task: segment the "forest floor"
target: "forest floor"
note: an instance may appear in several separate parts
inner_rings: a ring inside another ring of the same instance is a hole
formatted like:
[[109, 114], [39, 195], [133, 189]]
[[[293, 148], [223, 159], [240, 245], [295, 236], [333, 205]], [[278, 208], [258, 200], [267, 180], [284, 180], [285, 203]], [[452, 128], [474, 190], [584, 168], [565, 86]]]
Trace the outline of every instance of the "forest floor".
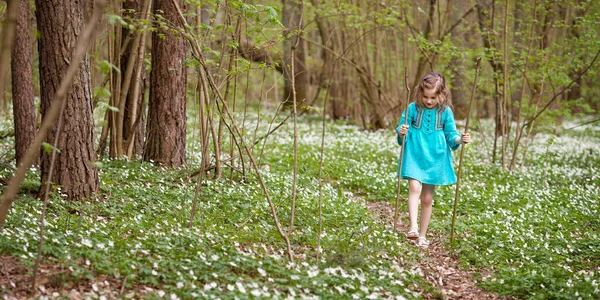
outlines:
[[[512, 299], [487, 292], [477, 287], [478, 281], [474, 278], [475, 270], [465, 270], [459, 266], [458, 259], [445, 249], [441, 239], [448, 239], [451, 237], [434, 233], [429, 233], [428, 237], [430, 244], [427, 249], [421, 249], [418, 264], [415, 268], [418, 273], [448, 299]], [[388, 202], [382, 201], [378, 202], [365, 202], [370, 212], [377, 216], [381, 219], [384, 226], [392, 226], [394, 213], [393, 208]], [[396, 227], [400, 238], [409, 230], [408, 225], [401, 221], [408, 219], [408, 212], [402, 212], [399, 217], [399, 223]], [[438, 298], [434, 295], [423, 294], [422, 296], [427, 299], [433, 299]], [[406, 205], [405, 200], [399, 205]]]
[[[419, 274], [448, 299], [512, 299], [489, 293], [477, 287], [477, 281], [474, 277], [475, 271], [461, 268], [457, 259], [445, 249], [441, 241], [450, 237], [434, 233], [429, 238], [431, 243], [429, 247], [420, 251], [419, 260], [417, 266], [412, 266]], [[97, 278], [92, 282], [87, 279], [79, 279], [69, 278], [68, 271], [57, 265], [45, 263], [39, 267], [37, 284], [38, 288], [42, 285], [42, 294], [51, 295], [55, 293], [62, 295], [69, 295], [69, 299], [83, 299], [84, 295], [88, 295], [95, 290], [102, 289], [102, 295], [111, 295], [117, 298], [123, 296], [123, 291], [119, 288], [123, 283], [114, 278], [104, 276]], [[31, 275], [27, 267], [19, 262], [18, 258], [11, 256], [0, 256], [0, 287], [11, 289], [14, 298], [7, 299], [24, 299], [33, 298], [30, 293], [31, 285]], [[365, 202], [370, 212], [380, 218], [383, 226], [391, 226], [393, 222], [393, 209], [388, 202]], [[397, 227], [401, 237], [408, 227], [400, 221], [409, 217], [404, 211], [399, 218], [400, 222]], [[435, 294], [425, 293], [421, 295], [428, 300], [438, 298]], [[143, 292], [149, 287], [137, 286], [138, 294]]]
[[32, 299], [41, 295], [61, 297], [68, 295], [68, 299], [74, 300], [88, 298], [102, 288], [102, 295], [110, 295], [113, 299], [121, 297], [122, 293], [119, 288], [122, 284], [115, 279], [105, 276], [101, 276], [94, 278], [94, 282], [88, 279], [69, 277], [70, 272], [58, 264], [46, 263], [42, 263], [39, 267], [36, 283], [37, 290], [34, 296], [31, 292], [32, 275], [29, 268], [20, 262], [17, 257], [1, 255], [0, 258], [0, 291], [9, 289], [12, 295], [0, 295], [4, 299], [10, 300], [17, 299]]

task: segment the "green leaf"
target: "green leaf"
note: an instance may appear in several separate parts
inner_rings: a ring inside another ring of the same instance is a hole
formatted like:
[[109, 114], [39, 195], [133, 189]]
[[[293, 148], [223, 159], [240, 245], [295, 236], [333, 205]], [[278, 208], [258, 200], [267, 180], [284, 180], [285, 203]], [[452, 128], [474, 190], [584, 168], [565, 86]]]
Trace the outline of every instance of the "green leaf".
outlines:
[[42, 145], [43, 151], [47, 153], [50, 153], [55, 149], [57, 153], [60, 153], [60, 151], [59, 149], [54, 147], [50, 144], [46, 142], [43, 142]]
[[119, 73], [120, 73], [120, 69], [119, 68], [108, 61], [107, 60], [103, 60], [99, 62], [100, 66], [100, 69], [102, 73], [106, 75], [107, 74], [113, 69]]
[[110, 90], [102, 87], [96, 87], [94, 91], [94, 94], [96, 98], [100, 98], [105, 99], [110, 97], [111, 95], [111, 94]]

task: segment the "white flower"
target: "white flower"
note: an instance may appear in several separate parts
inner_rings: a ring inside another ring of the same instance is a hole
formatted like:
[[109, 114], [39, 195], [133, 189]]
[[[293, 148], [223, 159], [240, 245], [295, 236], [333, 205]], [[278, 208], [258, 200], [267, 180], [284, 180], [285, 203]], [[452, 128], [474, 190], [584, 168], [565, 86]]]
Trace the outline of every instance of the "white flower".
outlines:
[[93, 245], [91, 241], [87, 239], [82, 239], [81, 244], [87, 246], [91, 248], [93, 247]]
[[205, 289], [203, 290], [209, 290], [214, 288], [218, 285], [214, 282], [209, 283], [205, 284], [203, 288]]
[[246, 290], [244, 286], [240, 282], [236, 282], [236, 285], [239, 291], [244, 294], [246, 293]]

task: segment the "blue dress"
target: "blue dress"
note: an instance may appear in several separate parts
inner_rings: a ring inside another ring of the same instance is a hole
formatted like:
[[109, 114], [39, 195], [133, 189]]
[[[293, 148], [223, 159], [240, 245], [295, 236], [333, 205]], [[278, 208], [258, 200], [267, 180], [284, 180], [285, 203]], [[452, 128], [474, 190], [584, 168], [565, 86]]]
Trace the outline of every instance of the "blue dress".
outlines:
[[[452, 163], [452, 150], [456, 150], [461, 145], [456, 143], [456, 139], [461, 136], [457, 131], [453, 113], [449, 107], [428, 109], [429, 108], [417, 106], [415, 102], [411, 102], [408, 107], [408, 121], [409, 129], [406, 138], [401, 174], [404, 179], [414, 179], [424, 184], [437, 185], [450, 185], [456, 183], [456, 177]], [[399, 145], [402, 145], [402, 139], [398, 134], [400, 126], [404, 124], [406, 113], [404, 110], [399, 124], [396, 130]]]

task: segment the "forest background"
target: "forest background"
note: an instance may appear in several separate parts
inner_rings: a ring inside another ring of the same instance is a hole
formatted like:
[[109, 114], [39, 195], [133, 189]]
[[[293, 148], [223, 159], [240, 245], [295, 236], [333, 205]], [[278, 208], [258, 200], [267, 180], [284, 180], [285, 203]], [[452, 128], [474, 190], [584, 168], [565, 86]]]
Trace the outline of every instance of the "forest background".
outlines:
[[[366, 223], [364, 211], [349, 202], [385, 202], [392, 211], [407, 188], [393, 180], [397, 151], [393, 134], [401, 112], [414, 97], [414, 87], [423, 74], [435, 70], [444, 73], [451, 89], [456, 119], [472, 121], [459, 123], [463, 130], [478, 132], [477, 153], [467, 154], [465, 190], [493, 201], [521, 201], [523, 205], [546, 205], [546, 220], [563, 220], [542, 232], [525, 225], [547, 250], [550, 245], [560, 263], [532, 253], [520, 229], [504, 228], [488, 235], [490, 228], [474, 229], [466, 209], [458, 217], [459, 245], [446, 243], [447, 221], [439, 224], [440, 241], [465, 268], [475, 267], [478, 286], [490, 292], [521, 297], [545, 295], [568, 298], [576, 293], [590, 298], [598, 295], [598, 222], [591, 219], [598, 213], [598, 150], [598, 72], [600, 4], [587, 0], [471, 1], [205, 1], [151, 0], [125, 1], [14, 1], [0, 2], [2, 37], [0, 64], [0, 102], [2, 110], [2, 200], [0, 204], [1, 252], [5, 261], [19, 256], [29, 273], [27, 279], [0, 282], [3, 294], [20, 295], [50, 260], [55, 269], [37, 282], [36, 293], [63, 292], [78, 284], [97, 284], [90, 293], [98, 293], [98, 274], [118, 283], [105, 293], [173, 293], [180, 298], [203, 292], [234, 296], [253, 290], [253, 296], [308, 294], [315, 295], [344, 294], [415, 297], [451, 293], [420, 275], [413, 263], [420, 261], [417, 250], [396, 241], [403, 222], [384, 216], [384, 224]], [[198, 257], [179, 256], [162, 259], [173, 245], [171, 239], [147, 241], [143, 230], [162, 230], [158, 220], [147, 220], [159, 213], [169, 235], [197, 250]], [[479, 213], [514, 220], [504, 208], [472, 205]], [[206, 262], [209, 253], [218, 259], [230, 255], [220, 267], [237, 276], [220, 278], [218, 268]], [[95, 222], [119, 228], [116, 232], [103, 228], [96, 238], [86, 238]], [[564, 142], [578, 150], [551, 153], [550, 146]], [[564, 234], [578, 237], [575, 246], [562, 233], [578, 223], [585, 227]], [[549, 166], [580, 171], [549, 176]], [[197, 277], [191, 261], [202, 260], [203, 274]], [[523, 241], [518, 249], [492, 250], [516, 241]], [[109, 262], [106, 247], [124, 252]], [[492, 269], [483, 268], [494, 252], [498, 256]], [[81, 245], [100, 251], [68, 253]], [[491, 185], [500, 189], [496, 194], [477, 190]], [[77, 234], [72, 234], [71, 217], [77, 218]], [[524, 187], [543, 182], [534, 193]], [[451, 189], [442, 189], [440, 195], [452, 198]], [[324, 234], [324, 221], [335, 234]], [[558, 182], [576, 190], [559, 190]], [[532, 267], [516, 272], [531, 259]], [[372, 234], [382, 239], [370, 246]], [[368, 274], [377, 264], [379, 275]], [[398, 286], [391, 288], [382, 275]], [[132, 220], [132, 224], [120, 223], [121, 218]], [[279, 274], [275, 281], [264, 274]], [[557, 189], [545, 195], [549, 185]], [[237, 217], [221, 215], [236, 211]]]

